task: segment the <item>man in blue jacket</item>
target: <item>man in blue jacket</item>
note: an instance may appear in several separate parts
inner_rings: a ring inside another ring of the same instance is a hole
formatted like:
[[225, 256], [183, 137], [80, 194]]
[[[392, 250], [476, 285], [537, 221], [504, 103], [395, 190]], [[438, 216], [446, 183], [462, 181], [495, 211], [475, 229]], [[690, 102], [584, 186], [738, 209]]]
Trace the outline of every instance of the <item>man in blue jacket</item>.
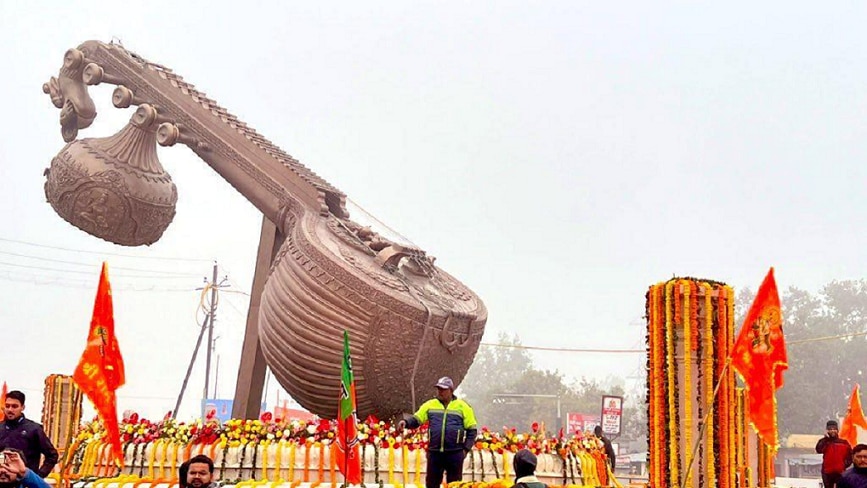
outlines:
[[853, 449], [853, 455], [854, 463], [852, 467], [845, 471], [840, 479], [837, 483], [837, 488], [867, 488], [867, 445], [863, 444], [857, 444]]
[[437, 396], [421, 405], [412, 416], [406, 415], [396, 424], [399, 430], [406, 428], [417, 428], [427, 422], [429, 426], [429, 436], [426, 478], [426, 488], [439, 488], [445, 471], [447, 482], [461, 481], [464, 457], [473, 447], [477, 433], [476, 419], [472, 407], [465, 401], [454, 396], [455, 385], [450, 377], [441, 377], [436, 384]]
[[[58, 452], [46, 435], [41, 425], [24, 417], [25, 397], [23, 392], [15, 390], [7, 394], [4, 407], [4, 420], [0, 425], [0, 448], [13, 448], [19, 450], [23, 453], [25, 465], [43, 478], [48, 476], [58, 461]], [[44, 460], [41, 459], [44, 454]]]

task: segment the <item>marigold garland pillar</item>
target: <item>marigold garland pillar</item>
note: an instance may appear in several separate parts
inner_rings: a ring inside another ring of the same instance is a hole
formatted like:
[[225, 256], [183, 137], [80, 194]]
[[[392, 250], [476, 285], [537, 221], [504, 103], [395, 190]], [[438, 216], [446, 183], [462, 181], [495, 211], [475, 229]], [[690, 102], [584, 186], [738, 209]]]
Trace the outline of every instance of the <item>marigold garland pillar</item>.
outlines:
[[45, 432], [57, 449], [61, 457], [76, 435], [81, 421], [82, 411], [82, 393], [74, 382], [72, 376], [54, 374], [48, 376], [45, 380], [42, 421]]
[[648, 455], [650, 487], [661, 488], [717, 486], [721, 488], [735, 488], [735, 432], [734, 374], [725, 364], [734, 341], [734, 294], [731, 287], [719, 282], [677, 278], [651, 286], [647, 294], [648, 346], [648, 384], [647, 397], [649, 444]]

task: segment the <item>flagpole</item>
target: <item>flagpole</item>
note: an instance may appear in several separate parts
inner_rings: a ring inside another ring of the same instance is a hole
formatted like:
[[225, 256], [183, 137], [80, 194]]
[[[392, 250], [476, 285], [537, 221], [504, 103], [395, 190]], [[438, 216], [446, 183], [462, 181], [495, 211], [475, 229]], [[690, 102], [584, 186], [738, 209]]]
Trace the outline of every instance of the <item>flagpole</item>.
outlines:
[[713, 412], [713, 405], [717, 396], [727, 370], [730, 365], [732, 360], [731, 356], [729, 356], [721, 371], [710, 402], [709, 407], [702, 421], [702, 425], [698, 437], [695, 442], [689, 459], [688, 460], [687, 468], [680, 485], [681, 488], [685, 488], [688, 479], [693, 465], [694, 465], [701, 442], [706, 432], [707, 428], [708, 419]]
[[[349, 486], [348, 477], [348, 469], [350, 453], [349, 451], [348, 436], [348, 430], [344, 424], [343, 432], [344, 462], [344, 469], [343, 473], [344, 477], [344, 483], [347, 487]], [[344, 330], [344, 348], [346, 348], [346, 344], [348, 344], [348, 331]], [[347, 385], [349, 388], [349, 393], [350, 399], [352, 398], [351, 389], [351, 385]], [[346, 355], [349, 352], [344, 351]], [[344, 362], [347, 360], [344, 358]], [[345, 418], [343, 421], [345, 424]]]
[[349, 456], [350, 456], [348, 444], [348, 434], [347, 430], [344, 425], [343, 447], [344, 445], [344, 468], [343, 472], [344, 478], [344, 486], [349, 486], [348, 478], [348, 474]]

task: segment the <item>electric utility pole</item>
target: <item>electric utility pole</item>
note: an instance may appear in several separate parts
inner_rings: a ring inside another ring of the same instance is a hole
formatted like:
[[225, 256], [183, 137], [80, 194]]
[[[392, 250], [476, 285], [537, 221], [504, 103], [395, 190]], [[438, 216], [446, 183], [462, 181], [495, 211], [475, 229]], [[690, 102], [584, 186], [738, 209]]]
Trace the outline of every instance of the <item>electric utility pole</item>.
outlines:
[[206, 330], [208, 335], [208, 343], [206, 357], [206, 365], [205, 380], [202, 397], [202, 401], [208, 399], [208, 394], [210, 379], [211, 361], [213, 346], [213, 327], [216, 320], [216, 314], [218, 299], [218, 289], [230, 286], [226, 284], [227, 279], [225, 276], [220, 283], [217, 283], [218, 273], [218, 265], [215, 261], [213, 268], [213, 272], [211, 281], [205, 280], [205, 287], [197, 289], [202, 291], [202, 296], [200, 306], [204, 309], [205, 305], [204, 299], [208, 291], [210, 291], [210, 301], [207, 314], [201, 327], [187, 370], [181, 389], [178, 396], [175, 408], [172, 413], [172, 417], [176, 418], [200, 347]]

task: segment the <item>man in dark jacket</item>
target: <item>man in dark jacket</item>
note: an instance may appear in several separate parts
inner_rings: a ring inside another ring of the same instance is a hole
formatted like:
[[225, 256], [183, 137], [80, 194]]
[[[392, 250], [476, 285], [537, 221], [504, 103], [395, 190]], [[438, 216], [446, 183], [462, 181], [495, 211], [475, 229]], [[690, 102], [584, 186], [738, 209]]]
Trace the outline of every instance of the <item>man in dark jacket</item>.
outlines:
[[[43, 478], [48, 477], [58, 460], [58, 453], [44, 432], [41, 425], [24, 417], [23, 412], [25, 405], [25, 395], [20, 391], [15, 390], [7, 394], [4, 407], [4, 420], [0, 425], [0, 448], [12, 448], [20, 450], [24, 455], [24, 460], [27, 467]], [[44, 454], [44, 461], [40, 464], [40, 458]]]
[[441, 377], [436, 384], [437, 397], [422, 404], [413, 416], [406, 415], [396, 426], [400, 431], [406, 427], [417, 428], [429, 421], [429, 438], [426, 477], [426, 488], [440, 488], [445, 470], [447, 482], [461, 481], [465, 455], [472, 449], [477, 433], [476, 420], [473, 410], [468, 403], [454, 396], [455, 385], [450, 377]]
[[826, 488], [835, 488], [838, 481], [847, 467], [852, 464], [852, 450], [850, 444], [845, 439], [841, 439], [838, 434], [838, 423], [834, 420], [829, 420], [826, 425], [826, 435], [817, 442], [816, 449], [817, 453], [823, 454], [823, 459], [821, 472], [824, 486]]
[[857, 444], [853, 449], [853, 457], [854, 463], [853, 467], [843, 473], [842, 477], [837, 483], [837, 488], [867, 488], [867, 445], [863, 444]]

